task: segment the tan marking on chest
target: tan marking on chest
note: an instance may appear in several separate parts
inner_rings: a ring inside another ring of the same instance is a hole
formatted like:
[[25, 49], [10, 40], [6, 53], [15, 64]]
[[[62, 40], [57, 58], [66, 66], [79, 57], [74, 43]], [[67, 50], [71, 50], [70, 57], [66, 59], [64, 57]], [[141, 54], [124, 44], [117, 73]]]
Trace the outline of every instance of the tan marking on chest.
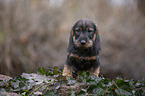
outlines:
[[70, 56], [78, 59], [91, 60], [96, 60], [96, 56], [86, 57], [81, 57], [75, 54], [71, 53]]

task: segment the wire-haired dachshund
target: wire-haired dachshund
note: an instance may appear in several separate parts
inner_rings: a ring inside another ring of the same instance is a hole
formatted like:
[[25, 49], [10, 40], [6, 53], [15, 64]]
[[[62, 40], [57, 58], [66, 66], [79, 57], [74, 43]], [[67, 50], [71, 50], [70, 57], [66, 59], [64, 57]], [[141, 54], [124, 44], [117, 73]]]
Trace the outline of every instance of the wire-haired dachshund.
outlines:
[[94, 73], [97, 77], [99, 74], [100, 67], [99, 54], [99, 50], [101, 49], [100, 45], [100, 41], [98, 29], [95, 23], [87, 19], [82, 19], [78, 21], [77, 21], [73, 27], [70, 33], [70, 37], [69, 44], [67, 51], [68, 53], [66, 63], [64, 66], [63, 74], [61, 75], [66, 76], [74, 76], [72, 77], [76, 78], [78, 72], [83, 71], [89, 72], [89, 76], [93, 75]]

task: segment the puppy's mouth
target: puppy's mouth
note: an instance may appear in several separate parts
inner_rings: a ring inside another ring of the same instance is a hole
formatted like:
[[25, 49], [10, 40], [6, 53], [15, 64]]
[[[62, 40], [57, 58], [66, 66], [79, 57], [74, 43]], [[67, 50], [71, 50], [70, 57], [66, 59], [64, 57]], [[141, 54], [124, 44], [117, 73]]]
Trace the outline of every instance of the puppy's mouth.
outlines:
[[83, 48], [81, 49], [86, 48], [92, 47], [93, 43], [93, 41], [91, 40], [86, 40], [88, 41], [84, 40], [79, 40], [81, 41], [77, 40], [74, 42], [74, 43], [76, 47]]

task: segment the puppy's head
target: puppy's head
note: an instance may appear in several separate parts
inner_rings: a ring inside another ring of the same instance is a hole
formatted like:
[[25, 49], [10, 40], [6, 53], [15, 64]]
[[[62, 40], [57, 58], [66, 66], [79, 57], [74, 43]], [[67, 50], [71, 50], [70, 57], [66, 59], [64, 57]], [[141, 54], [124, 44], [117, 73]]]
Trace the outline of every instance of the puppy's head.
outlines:
[[72, 28], [70, 36], [70, 40], [69, 44], [68, 51], [71, 51], [72, 47], [74, 47], [74, 46], [78, 48], [87, 49], [87, 48], [95, 46], [96, 50], [100, 50], [100, 40], [97, 26], [91, 21], [87, 19], [82, 19], [78, 21], [77, 21], [73, 27]]

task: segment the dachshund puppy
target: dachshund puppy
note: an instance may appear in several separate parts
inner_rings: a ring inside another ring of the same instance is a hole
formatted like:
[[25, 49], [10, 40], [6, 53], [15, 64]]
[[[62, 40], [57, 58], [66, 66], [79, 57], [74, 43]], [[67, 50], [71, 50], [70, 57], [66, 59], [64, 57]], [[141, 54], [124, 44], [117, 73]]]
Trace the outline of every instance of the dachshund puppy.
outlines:
[[101, 49], [100, 45], [100, 41], [98, 29], [96, 25], [91, 21], [87, 19], [82, 19], [78, 21], [77, 21], [73, 27], [70, 33], [70, 37], [68, 49], [67, 48], [68, 53], [66, 63], [64, 66], [63, 74], [61, 75], [66, 76], [74, 76], [72, 77], [76, 78], [78, 72], [83, 71], [89, 72], [89, 76], [93, 75], [94, 73], [97, 77], [99, 74], [100, 67], [99, 54], [99, 50]]

